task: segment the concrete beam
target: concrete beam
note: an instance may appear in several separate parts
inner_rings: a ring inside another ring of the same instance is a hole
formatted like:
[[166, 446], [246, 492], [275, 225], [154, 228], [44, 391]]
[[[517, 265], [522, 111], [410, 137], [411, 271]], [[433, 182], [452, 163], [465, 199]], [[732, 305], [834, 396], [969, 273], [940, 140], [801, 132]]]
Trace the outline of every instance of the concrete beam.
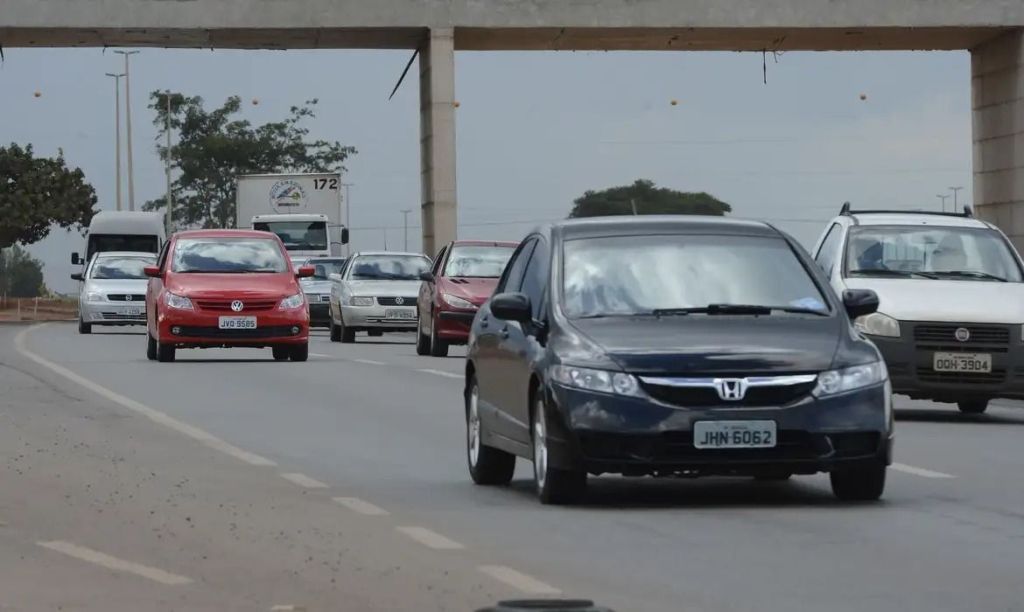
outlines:
[[974, 200], [978, 216], [999, 226], [1010, 238], [1019, 250], [1024, 251], [1024, 29], [1018, 29], [972, 49], [972, 84]]
[[455, 239], [457, 230], [456, 177], [454, 31], [450, 28], [437, 28], [431, 30], [419, 50], [421, 129], [421, 166], [423, 251], [431, 257], [448, 242]]

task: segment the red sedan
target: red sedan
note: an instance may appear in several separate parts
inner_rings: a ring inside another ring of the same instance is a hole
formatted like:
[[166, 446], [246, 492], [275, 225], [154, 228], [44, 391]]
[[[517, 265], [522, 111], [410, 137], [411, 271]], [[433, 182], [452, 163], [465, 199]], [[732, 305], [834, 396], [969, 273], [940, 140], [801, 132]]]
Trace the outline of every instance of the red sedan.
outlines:
[[147, 358], [164, 362], [174, 361], [177, 348], [248, 347], [260, 348], [270, 346], [275, 360], [307, 361], [308, 355], [309, 315], [303, 292], [296, 278], [313, 275], [312, 267], [303, 267], [294, 272], [282, 241], [273, 233], [245, 230], [198, 230], [176, 233], [164, 247], [156, 265], [144, 269], [149, 278], [146, 299], [148, 333]]
[[421, 355], [446, 356], [450, 344], [465, 344], [468, 340], [470, 326], [479, 307], [491, 296], [508, 261], [517, 246], [518, 242], [475, 241], [463, 240], [449, 243], [439, 253], [430, 272], [424, 273], [418, 300], [418, 328], [417, 353]]

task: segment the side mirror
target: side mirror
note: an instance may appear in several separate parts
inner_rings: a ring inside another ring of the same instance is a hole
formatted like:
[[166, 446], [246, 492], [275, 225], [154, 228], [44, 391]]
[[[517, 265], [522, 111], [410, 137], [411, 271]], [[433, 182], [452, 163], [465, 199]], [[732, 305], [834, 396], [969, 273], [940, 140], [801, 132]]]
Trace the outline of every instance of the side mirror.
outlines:
[[341, 244], [348, 244], [349, 242], [349, 229], [347, 228], [342, 228], [341, 233]]
[[878, 296], [874, 291], [865, 289], [857, 289], [853, 290], [845, 290], [842, 296], [843, 304], [846, 311], [851, 320], [874, 313], [878, 310], [880, 303]]
[[155, 266], [144, 266], [144, 273], [147, 277], [154, 278], [158, 278], [161, 276], [160, 267], [153, 265]]
[[434, 281], [434, 276], [432, 272], [429, 271], [425, 271], [420, 273], [419, 277], [421, 281], [430, 282]]
[[71, 279], [78, 281], [84, 281], [84, 277], [83, 273], [74, 273], [70, 275]]
[[71, 263], [74, 265], [81, 265], [85, 262], [81, 259], [78, 252], [73, 252], [71, 255]]
[[306, 278], [314, 276], [315, 268], [312, 266], [300, 266], [296, 273], [296, 278]]
[[495, 295], [491, 298], [490, 309], [494, 316], [501, 319], [523, 323], [528, 323], [532, 321], [532, 308], [530, 298], [523, 293], [515, 292], [508, 292]]
[[338, 273], [332, 273], [328, 275], [328, 279], [332, 281], [340, 282], [342, 279], [341, 275]]

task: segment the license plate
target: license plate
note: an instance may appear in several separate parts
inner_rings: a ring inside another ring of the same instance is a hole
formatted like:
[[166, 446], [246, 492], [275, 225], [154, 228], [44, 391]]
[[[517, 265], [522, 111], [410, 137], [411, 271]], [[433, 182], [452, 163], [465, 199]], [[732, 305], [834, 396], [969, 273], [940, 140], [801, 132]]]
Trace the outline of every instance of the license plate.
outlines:
[[991, 354], [981, 353], [969, 353], [935, 352], [933, 358], [933, 370], [937, 372], [976, 373], [990, 373], [992, 369]]
[[698, 449], [766, 448], [774, 448], [777, 442], [776, 437], [776, 422], [768, 420], [757, 420], [755, 421], [699, 421], [694, 424], [694, 446]]
[[257, 329], [257, 317], [253, 316], [221, 316], [219, 319], [219, 329], [229, 330], [238, 329]]
[[417, 318], [416, 311], [411, 309], [385, 309], [385, 319], [413, 320]]
[[123, 308], [121, 313], [125, 316], [139, 316], [143, 314], [144, 310], [138, 306], [133, 308]]

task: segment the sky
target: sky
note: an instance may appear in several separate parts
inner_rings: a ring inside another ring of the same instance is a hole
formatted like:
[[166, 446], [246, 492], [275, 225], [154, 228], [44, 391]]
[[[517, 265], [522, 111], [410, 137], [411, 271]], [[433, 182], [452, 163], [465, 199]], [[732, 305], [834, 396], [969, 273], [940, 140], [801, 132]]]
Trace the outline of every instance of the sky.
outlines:
[[[642, 177], [676, 190], [708, 192], [733, 206], [733, 216], [771, 220], [810, 248], [844, 200], [862, 208], [940, 209], [938, 194], [948, 194], [950, 186], [965, 186], [960, 203], [970, 203], [971, 135], [969, 56], [966, 52], [789, 53], [767, 58], [767, 84], [763, 83], [760, 53], [644, 52], [463, 52], [456, 54], [458, 229], [461, 238], [520, 239], [538, 222], [563, 218], [583, 191], [623, 185]], [[204, 97], [209, 109], [235, 93], [244, 99], [243, 116], [256, 124], [281, 119], [292, 105], [318, 97], [317, 116], [307, 123], [312, 137], [339, 141], [360, 151], [347, 164], [354, 249], [403, 248], [403, 209], [415, 210], [409, 217], [409, 250], [420, 250], [419, 120], [417, 71], [414, 67], [394, 98], [387, 99], [411, 53], [404, 51], [233, 51], [141, 49], [132, 59], [131, 88], [136, 204], [164, 194], [164, 170], [155, 150], [156, 129], [148, 106], [148, 92], [167, 89]], [[104, 73], [123, 71], [123, 56], [99, 49], [7, 49], [0, 70], [0, 143], [32, 144], [39, 155], [53, 155], [62, 149], [69, 165], [81, 168], [96, 189], [102, 209], [115, 207], [114, 84]], [[47, 285], [58, 291], [72, 291], [70, 252], [81, 249], [83, 237], [58, 230], [29, 250], [44, 262]]]

